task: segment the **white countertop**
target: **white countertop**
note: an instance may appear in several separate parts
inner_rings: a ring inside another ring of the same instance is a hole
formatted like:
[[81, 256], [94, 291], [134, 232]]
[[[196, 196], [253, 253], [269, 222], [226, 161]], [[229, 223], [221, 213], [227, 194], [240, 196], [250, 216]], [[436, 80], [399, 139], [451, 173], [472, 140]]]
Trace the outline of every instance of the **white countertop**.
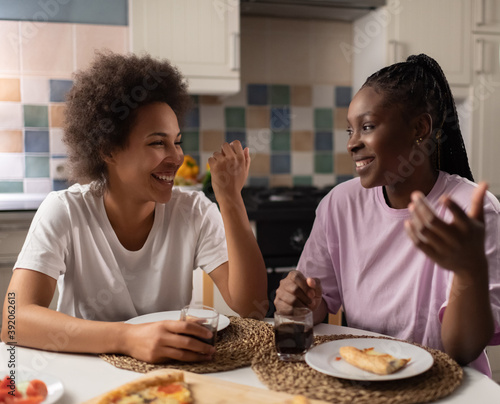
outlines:
[[[141, 374], [117, 368], [94, 355], [54, 353], [50, 352], [18, 347], [16, 351], [16, 359], [17, 369], [32, 372], [51, 375], [59, 379], [64, 384], [64, 393], [57, 404], [73, 404], [88, 400], [132, 380], [138, 378]], [[436, 402], [439, 403], [468, 404], [473, 403], [490, 404], [498, 404], [500, 399], [500, 386], [486, 376], [471, 368], [465, 367], [463, 384], [449, 396]], [[213, 373], [207, 376], [254, 387], [266, 389], [249, 366], [232, 371]], [[336, 334], [379, 335], [351, 328], [325, 324], [320, 324], [315, 327], [315, 335]], [[0, 372], [6, 373], [8, 360], [7, 345], [0, 343]]]
[[45, 198], [48, 195], [44, 193], [0, 193], [0, 211], [10, 211], [33, 210], [37, 210], [41, 203]]

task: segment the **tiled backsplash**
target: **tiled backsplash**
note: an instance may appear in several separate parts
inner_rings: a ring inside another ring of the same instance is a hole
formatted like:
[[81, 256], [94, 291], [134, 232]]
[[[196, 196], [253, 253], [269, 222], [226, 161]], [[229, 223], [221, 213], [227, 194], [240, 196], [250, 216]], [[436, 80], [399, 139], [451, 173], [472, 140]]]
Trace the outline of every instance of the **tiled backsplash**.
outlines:
[[197, 159], [204, 166], [207, 159], [223, 142], [237, 139], [250, 148], [252, 160], [250, 171], [249, 184], [269, 186], [313, 185], [320, 186], [329, 185], [352, 177], [353, 165], [346, 152], [346, 115], [351, 96], [351, 87], [326, 85], [300, 86], [254, 84], [245, 84], [241, 93], [226, 98], [205, 96], [194, 96], [195, 106], [186, 119], [184, 131], [184, 151]]
[[[276, 186], [309, 185], [324, 186], [352, 178], [353, 164], [346, 152], [347, 137], [345, 133], [347, 108], [351, 98], [351, 87], [344, 85], [297, 85], [250, 83], [242, 83], [242, 90], [236, 95], [224, 97], [214, 96], [193, 96], [195, 106], [188, 116], [183, 131], [184, 152], [193, 156], [204, 170], [207, 159], [223, 142], [237, 139], [250, 148], [252, 161], [248, 183], [253, 185]], [[64, 164], [66, 160], [66, 150], [62, 141], [63, 131], [64, 97], [72, 84], [71, 75], [75, 70], [87, 67], [93, 57], [95, 49], [105, 48], [122, 53], [128, 51], [128, 27], [122, 26], [62, 23], [37, 23], [37, 34], [29, 38], [22, 37], [30, 22], [0, 20], [0, 141], [0, 192], [45, 193], [66, 187]], [[4, 41], [14, 37], [19, 41]]]

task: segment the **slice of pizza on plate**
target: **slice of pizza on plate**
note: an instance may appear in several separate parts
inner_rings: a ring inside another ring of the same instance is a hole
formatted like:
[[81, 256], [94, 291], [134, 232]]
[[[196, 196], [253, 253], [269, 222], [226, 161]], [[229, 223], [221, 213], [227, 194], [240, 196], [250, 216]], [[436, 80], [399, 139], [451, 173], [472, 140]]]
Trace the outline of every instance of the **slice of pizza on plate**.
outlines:
[[403, 359], [397, 358], [389, 354], [378, 352], [371, 348], [360, 349], [350, 346], [344, 346], [339, 348], [339, 351], [341, 358], [351, 365], [370, 372], [381, 375], [387, 375], [395, 372], [401, 369], [411, 360], [411, 358]]
[[193, 402], [191, 393], [187, 385], [184, 381], [184, 376], [182, 372], [172, 372], [167, 374], [156, 375], [150, 378], [130, 382], [107, 393], [98, 400], [95, 404], [141, 404], [145, 403], [158, 404], [188, 404]]

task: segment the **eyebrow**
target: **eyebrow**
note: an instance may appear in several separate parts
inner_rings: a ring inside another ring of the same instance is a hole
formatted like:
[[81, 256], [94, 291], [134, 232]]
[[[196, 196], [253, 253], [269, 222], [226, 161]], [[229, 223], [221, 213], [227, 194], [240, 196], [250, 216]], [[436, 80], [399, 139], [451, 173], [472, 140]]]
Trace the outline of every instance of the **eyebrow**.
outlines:
[[[363, 117], [367, 115], [372, 115], [375, 113], [372, 111], [369, 111], [361, 113], [354, 117], [354, 119], [358, 119]], [[347, 123], [349, 123], [349, 119], [350, 118], [346, 117]]]
[[[168, 135], [166, 133], [162, 132], [154, 132], [150, 134], [145, 138], [147, 138], [155, 136], [167, 137]], [[182, 134], [180, 131], [176, 136], [176, 138], [182, 135]]]

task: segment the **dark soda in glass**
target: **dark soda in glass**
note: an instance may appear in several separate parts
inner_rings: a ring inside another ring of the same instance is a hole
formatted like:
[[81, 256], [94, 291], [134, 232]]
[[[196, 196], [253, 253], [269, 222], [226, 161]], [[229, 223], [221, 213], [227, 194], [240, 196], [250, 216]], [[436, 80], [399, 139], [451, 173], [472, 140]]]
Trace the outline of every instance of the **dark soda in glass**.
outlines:
[[274, 328], [275, 338], [275, 343], [278, 354], [289, 355], [301, 355], [312, 345], [313, 339], [313, 329], [310, 327], [306, 328], [305, 324], [293, 323], [284, 323]]

